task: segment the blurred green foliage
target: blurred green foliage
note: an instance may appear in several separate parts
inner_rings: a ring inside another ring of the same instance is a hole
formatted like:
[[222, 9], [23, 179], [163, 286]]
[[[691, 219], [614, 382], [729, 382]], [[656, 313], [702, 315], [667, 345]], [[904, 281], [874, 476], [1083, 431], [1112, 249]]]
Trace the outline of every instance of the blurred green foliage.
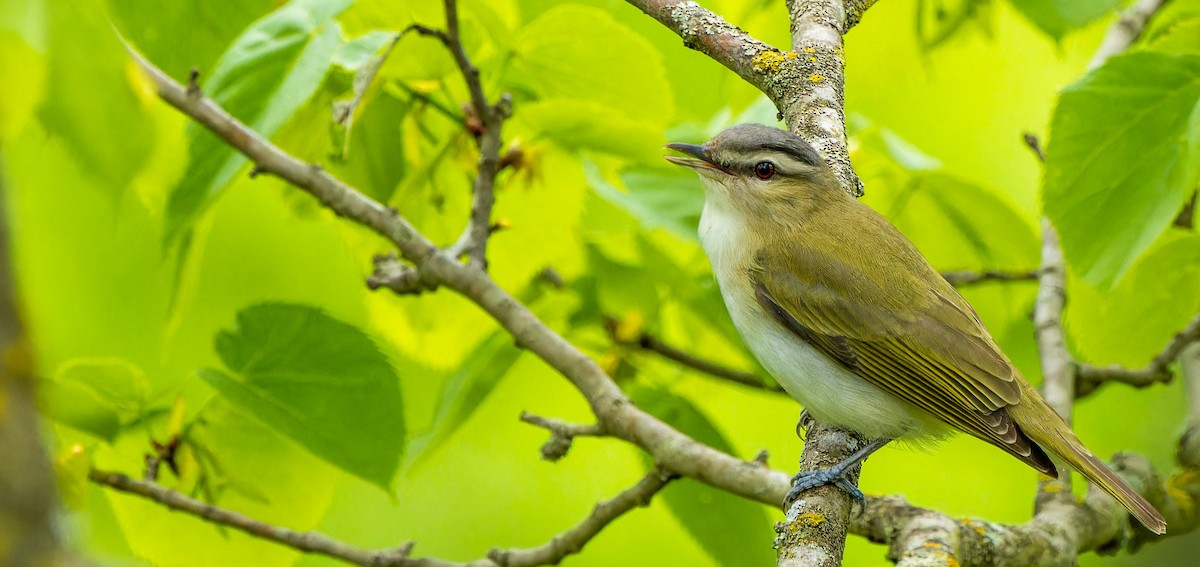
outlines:
[[[162, 103], [128, 57], [123, 41], [182, 82], [195, 67], [203, 91], [289, 152], [322, 166], [401, 212], [437, 243], [452, 243], [466, 219], [476, 149], [462, 125], [467, 92], [451, 58], [434, 39], [398, 33], [412, 24], [442, 25], [441, 3], [422, 0], [149, 2], [145, 0], [0, 0], [0, 156], [24, 313], [39, 355], [44, 408], [65, 494], [72, 545], [110, 565], [333, 565], [87, 484], [78, 459], [137, 475], [153, 441], [181, 440], [176, 472], [160, 471], [162, 483], [272, 523], [321, 531], [361, 547], [388, 547], [414, 539], [418, 553], [461, 561], [482, 557], [489, 548], [539, 545], [645, 474], [644, 455], [613, 440], [583, 439], [557, 464], [537, 459], [544, 432], [516, 420], [521, 410], [577, 422], [591, 422], [590, 409], [566, 381], [515, 345], [487, 316], [449, 292], [402, 298], [365, 289], [372, 254], [390, 251], [385, 241], [336, 217], [273, 178], [250, 176], [244, 159]], [[1078, 356], [1092, 363], [1144, 364], [1200, 307], [1200, 238], [1171, 221], [1196, 186], [1200, 157], [1199, 2], [1173, 0], [1131, 52], [1088, 74], [1084, 70], [1119, 2], [899, 0], [879, 3], [847, 37], [847, 94], [852, 156], [870, 204], [892, 219], [941, 270], [1029, 270], [1038, 265], [1038, 220], [1044, 210], [1060, 228], [1069, 265], [1068, 339]], [[629, 345], [642, 331], [731, 367], [763, 374], [735, 335], [694, 235], [701, 199], [695, 179], [658, 159], [665, 141], [698, 142], [742, 120], [774, 123], [775, 111], [758, 93], [637, 10], [617, 0], [462, 0], [463, 38], [490, 97], [512, 92], [515, 112], [502, 137], [518, 159], [499, 177], [495, 218], [504, 225], [489, 247], [492, 275], [553, 327], [597, 359], [650, 411], [697, 438], [747, 460], [765, 448], [777, 469], [792, 470], [801, 448], [793, 430], [799, 407], [782, 396], [715, 381]], [[771, 526], [780, 513], [684, 479], [607, 529], [568, 565], [744, 565], [769, 563]], [[975, 440], [959, 437], [930, 452], [896, 447], [873, 456], [862, 481], [867, 492], [896, 493], [955, 515], [1020, 523], [1031, 511], [1034, 471]], [[1167, 471], [1184, 411], [1183, 389], [1176, 383], [1136, 392], [1114, 385], [1077, 406], [1077, 431], [1098, 454], [1138, 450]], [[1035, 381], [1038, 371], [1029, 318], [1035, 286], [1021, 282], [973, 286], [963, 291], [1016, 364]], [[774, 46], [789, 45], [783, 2], [715, 0], [704, 5]], [[1084, 565], [1185, 564], [1200, 542], [1192, 535], [1148, 547], [1132, 558], [1084, 557]], [[851, 537], [847, 565], [886, 565], [880, 547]], [[1023, 131], [1040, 135], [1048, 150], [1046, 172], [1021, 140]]]

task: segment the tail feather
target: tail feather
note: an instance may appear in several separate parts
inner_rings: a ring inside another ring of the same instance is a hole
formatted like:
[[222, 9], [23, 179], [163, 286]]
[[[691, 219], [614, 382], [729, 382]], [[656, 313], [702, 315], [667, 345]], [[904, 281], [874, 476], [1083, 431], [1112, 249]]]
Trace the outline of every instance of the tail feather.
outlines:
[[1065, 460], [1068, 464], [1123, 505], [1131, 514], [1149, 530], [1160, 535], [1166, 533], [1166, 521], [1159, 511], [1103, 462], [1096, 457], [1067, 429], [1060, 431], [1048, 431], [1035, 428], [1041, 431], [1027, 431], [1031, 438], [1045, 449]]

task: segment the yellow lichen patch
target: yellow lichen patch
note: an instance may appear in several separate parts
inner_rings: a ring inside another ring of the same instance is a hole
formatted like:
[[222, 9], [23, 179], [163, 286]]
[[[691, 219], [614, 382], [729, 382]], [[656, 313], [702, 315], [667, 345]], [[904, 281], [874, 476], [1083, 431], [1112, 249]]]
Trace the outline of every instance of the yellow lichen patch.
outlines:
[[807, 58], [807, 62], [813, 63], [811, 62], [815, 62], [818, 60], [814, 57], [811, 56]]
[[961, 518], [960, 523], [976, 532], [979, 535], [985, 535], [986, 531], [982, 525], [976, 522], [969, 518]]
[[940, 553], [935, 554], [938, 558], [943, 559], [948, 567], [960, 567], [960, 565], [954, 557], [948, 554]]
[[812, 47], [806, 47], [802, 50], [806, 53], [814, 53], [815, 51], [816, 50]]
[[794, 524], [797, 525], [803, 525], [809, 527], [817, 526], [826, 522], [827, 520], [823, 514], [817, 513], [802, 513], [797, 518]]
[[789, 52], [783, 53], [776, 51], [764, 51], [752, 59], [752, 63], [755, 68], [760, 71], [778, 72], [782, 64], [787, 60], [797, 58], [798, 54], [794, 52]]
[[817, 74], [813, 74], [808, 76], [808, 78], [811, 82], [816, 83], [820, 82], [824, 80], [824, 76]]
[[1167, 484], [1166, 489], [1168, 494], [1185, 513], [1190, 514], [1194, 504], [1187, 487], [1195, 482], [1195, 476], [1198, 472], [1194, 469], [1188, 469], [1175, 476]]
[[1065, 489], [1065, 485], [1063, 483], [1055, 482], [1045, 484], [1041, 489], [1047, 493], [1054, 494], [1061, 492]]
[[923, 543], [923, 547], [928, 548], [934, 549], [938, 549], [944, 547], [941, 543], [932, 541]]

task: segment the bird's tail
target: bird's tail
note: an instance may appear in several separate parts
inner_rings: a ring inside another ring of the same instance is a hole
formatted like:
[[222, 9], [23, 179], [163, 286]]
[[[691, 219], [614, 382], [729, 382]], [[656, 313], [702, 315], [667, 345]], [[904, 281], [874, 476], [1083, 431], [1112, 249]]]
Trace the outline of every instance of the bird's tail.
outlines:
[[[1159, 511], [1103, 462], [1093, 455], [1070, 430], [1066, 423], [1062, 422], [1063, 428], [1049, 427], [1032, 427], [1024, 431], [1031, 439], [1048, 451], [1060, 457], [1092, 483], [1097, 485], [1119, 502], [1140, 522], [1151, 531], [1157, 534], [1164, 534], [1166, 530], [1166, 521]], [[1060, 419], [1057, 413], [1047, 407], [1054, 419]]]

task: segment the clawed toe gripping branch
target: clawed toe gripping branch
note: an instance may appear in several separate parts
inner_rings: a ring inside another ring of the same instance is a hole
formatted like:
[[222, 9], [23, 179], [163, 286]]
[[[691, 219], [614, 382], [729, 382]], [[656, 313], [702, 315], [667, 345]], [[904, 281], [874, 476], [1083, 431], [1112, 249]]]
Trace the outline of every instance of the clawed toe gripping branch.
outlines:
[[[474, 567], [554, 564], [578, 550], [613, 520], [647, 502], [673, 478], [683, 475], [747, 499], [778, 506], [789, 488], [788, 476], [758, 462], [741, 460], [698, 442], [636, 407], [597, 363], [549, 327], [486, 274], [486, 252], [496, 175], [500, 168], [501, 127], [511, 112], [511, 100], [503, 94], [490, 104], [460, 40], [456, 2], [446, 0], [446, 28], [413, 27], [413, 31], [436, 39], [452, 52], [470, 93], [464, 125], [475, 136], [480, 150], [469, 219], [461, 237], [447, 248], [439, 248], [410, 224], [400, 212], [375, 201], [321, 169], [289, 155], [224, 111], [201, 92], [194, 76], [189, 87], [177, 83], [139, 55], [133, 55], [163, 99], [251, 159], [257, 172], [272, 174], [308, 193], [330, 210], [383, 236], [395, 246], [397, 254], [377, 257], [368, 285], [405, 294], [447, 288], [471, 300], [496, 320], [522, 346], [559, 372], [589, 403], [597, 424], [575, 425], [527, 414], [522, 419], [552, 432], [543, 452], [548, 459], [561, 458], [576, 436], [606, 436], [634, 444], [653, 458], [655, 469], [611, 500], [600, 504], [586, 519], [536, 549], [497, 551], [468, 564]], [[1150, 539], [1130, 525], [1128, 516], [1100, 491], [1091, 491], [1083, 503], [1061, 498], [1042, 506], [1030, 522], [1015, 526], [963, 520], [911, 505], [896, 497], [866, 497], [863, 514], [849, 517], [850, 499], [841, 489], [821, 487], [808, 492], [780, 530], [798, 537], [781, 539], [779, 565], [833, 565], [839, 563], [847, 531], [887, 544], [890, 558], [903, 565], [922, 565], [923, 559], [949, 558], [962, 565], [996, 562], [1027, 565], [1031, 560], [1069, 562], [1082, 551], [1137, 545]], [[789, 124], [834, 162], [846, 191], [859, 189], [846, 153], [841, 68], [842, 37], [873, 1], [789, 0], [793, 49], [811, 51], [813, 62], [782, 54], [692, 2], [661, 0], [628, 0], [679, 35], [688, 46], [707, 54], [768, 94]], [[92, 471], [91, 481], [303, 551], [320, 553], [355, 564], [448, 567], [462, 564], [430, 558], [411, 559], [411, 543], [386, 551], [367, 551], [325, 536], [271, 526], [146, 482], [107, 472]], [[1196, 419], [1180, 444], [1179, 461], [1184, 470], [1165, 485], [1150, 468], [1133, 458], [1121, 460], [1117, 467], [1165, 513], [1174, 534], [1195, 528], [1200, 499], [1200, 442], [1193, 442]], [[814, 470], [841, 461], [866, 443], [849, 433], [816, 422], [809, 425], [802, 470]], [[1180, 365], [1188, 384], [1200, 383], [1200, 356], [1180, 356], [1195, 363]], [[1163, 351], [1166, 357], [1179, 355], [1198, 335], [1194, 321], [1177, 346]], [[821, 70], [821, 80], [795, 81], [797, 71]], [[852, 466], [836, 476], [855, 486], [859, 467]], [[1159, 376], [1170, 361], [1155, 359], [1146, 372]], [[1200, 387], [1194, 387], [1193, 415], [1200, 416]], [[1044, 268], [1036, 274], [1044, 287], [1052, 285]], [[699, 368], [701, 361], [676, 355], [676, 360]], [[1082, 369], [1064, 375], [1096, 376], [1096, 372]], [[984, 279], [1029, 279], [1028, 274]], [[746, 374], [731, 379], [749, 384]]]

